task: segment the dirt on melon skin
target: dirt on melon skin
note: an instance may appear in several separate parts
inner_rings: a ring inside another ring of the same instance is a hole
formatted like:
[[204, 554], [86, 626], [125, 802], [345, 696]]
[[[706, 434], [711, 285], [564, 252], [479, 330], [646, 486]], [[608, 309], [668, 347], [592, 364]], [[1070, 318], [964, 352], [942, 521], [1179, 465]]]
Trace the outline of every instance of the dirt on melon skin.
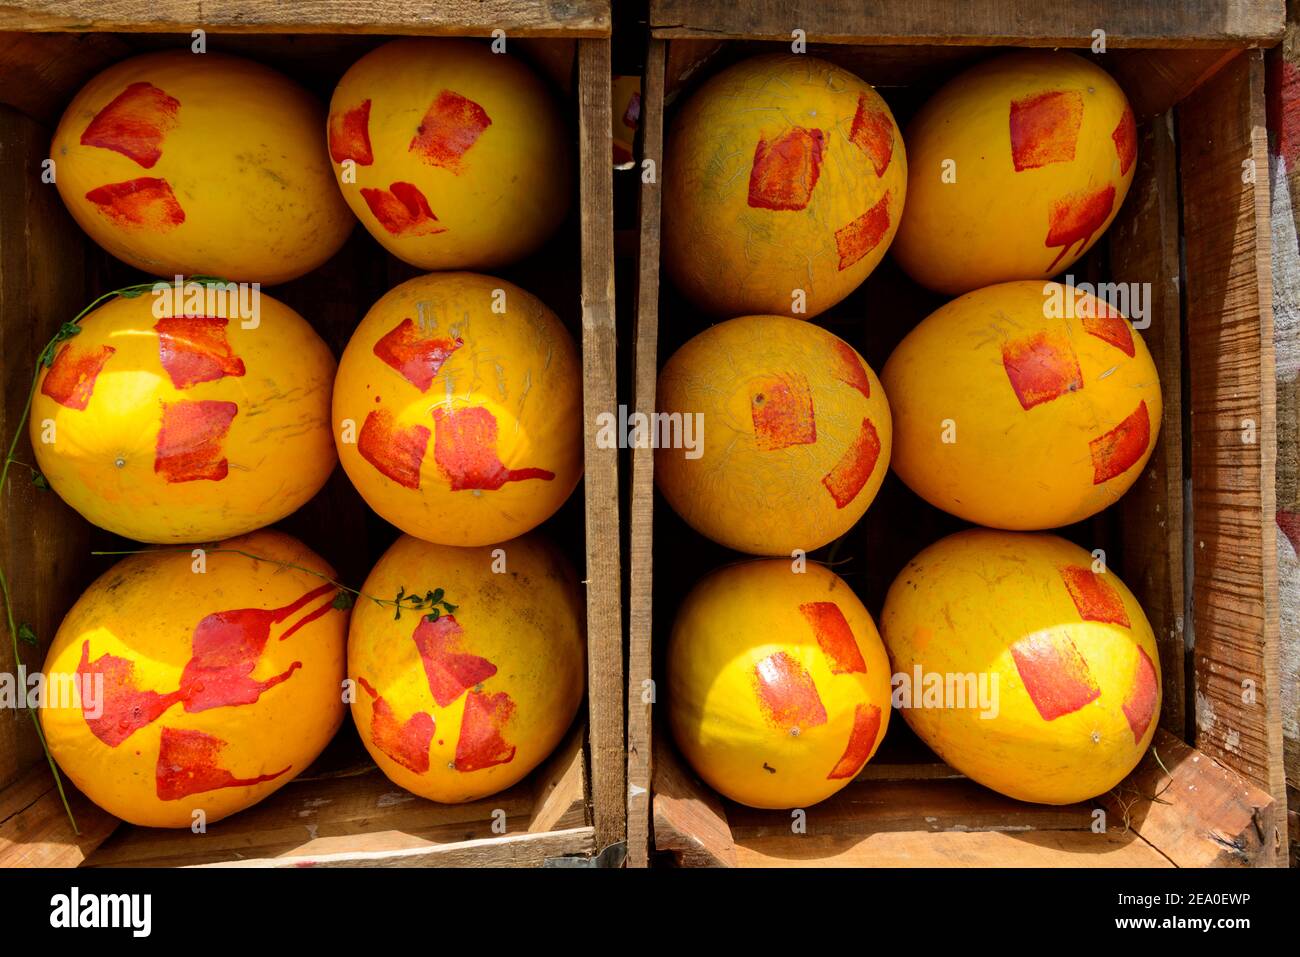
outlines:
[[[342, 694], [348, 612], [332, 607], [338, 589], [320, 577], [275, 563], [284, 562], [334, 577], [332, 568], [291, 536], [264, 530], [209, 547], [205, 573], [196, 573], [191, 552], [158, 550], [122, 559], [92, 584], [67, 614], [47, 654], [44, 670], [50, 683], [73, 683], [80, 669], [103, 676], [104, 699], [92, 724], [83, 710], [80, 687], [72, 700], [49, 701], [39, 712], [43, 731], [60, 769], [77, 788], [111, 814], [141, 826], [189, 828], [200, 810], [209, 825], [262, 800], [306, 769], [335, 734], [344, 717]], [[261, 561], [220, 549], [237, 549], [269, 560]]]
[[921, 552], [901, 572], [887, 593], [881, 629], [895, 673], [988, 676], [997, 677], [996, 717], [981, 719], [981, 708], [901, 708], [903, 719], [945, 762], [981, 784], [1019, 800], [1058, 805], [1088, 800], [1114, 788], [1137, 764], [1151, 743], [1160, 715], [1160, 663], [1153, 632], [1135, 597], [1112, 571], [1099, 572], [1093, 554], [1056, 536], [975, 529], [951, 535]]
[[893, 410], [892, 468], [909, 487], [929, 503], [976, 524], [1012, 530], [1037, 530], [1065, 526], [1094, 515], [1118, 500], [1140, 477], [1156, 443], [1162, 418], [1162, 399], [1157, 370], [1141, 336], [1123, 316], [1090, 295], [1074, 299], [1073, 314], [1055, 318], [1044, 314], [1058, 297], [1066, 303], [1070, 289], [1051, 282], [1025, 281], [988, 287], [959, 297], [925, 318], [896, 348], [881, 373]]
[[205, 274], [232, 280], [275, 284], [298, 277], [324, 263], [342, 246], [355, 223], [334, 184], [320, 132], [325, 120], [324, 107], [312, 94], [275, 70], [251, 60], [215, 53], [171, 51], [141, 55], [121, 62], [100, 73], [80, 91], [64, 113], [51, 144], [57, 188], [75, 220], [96, 242], [122, 261], [158, 276]]
[[335, 363], [329, 348], [301, 316], [263, 292], [260, 297], [259, 325], [248, 330], [225, 297], [215, 297], [212, 317], [188, 316], [182, 302], [156, 316], [157, 297], [147, 294], [107, 302], [81, 320], [82, 332], [56, 347], [52, 365], [39, 373], [28, 427], [38, 467], [61, 498], [93, 524], [138, 541], [160, 543], [211, 541], [263, 528], [297, 510], [325, 484], [337, 461], [328, 415]]
[[870, 615], [845, 582], [823, 566], [809, 563], [803, 572], [794, 572], [788, 560], [759, 560], [723, 567], [702, 580], [681, 602], [667, 651], [667, 704], [671, 731], [680, 751], [704, 781], [730, 799], [759, 808], [809, 807], [846, 786], [872, 757], [887, 730], [890, 708], [890, 665]]
[[915, 281], [936, 291], [954, 296], [995, 283], [1060, 275], [1092, 247], [1109, 226], [1124, 200], [1136, 169], [1137, 137], [1133, 111], [1118, 83], [1099, 66], [1068, 52], [1024, 51], [996, 57], [958, 75], [930, 98], [910, 123], [905, 135], [910, 166], [906, 210], [891, 250], [897, 262]]
[[658, 412], [689, 417], [702, 414], [702, 455], [687, 459], [688, 448], [660, 448], [656, 453], [656, 483], [674, 509], [697, 531], [731, 548], [752, 554], [789, 556], [795, 548], [810, 552], [844, 534], [861, 518], [876, 495], [889, 466], [892, 430], [889, 404], [876, 374], [846, 342], [814, 324], [780, 316], [746, 316], [715, 325], [683, 345], [661, 371], [657, 391]]
[[362, 57], [344, 74], [333, 94], [326, 136], [339, 188], [356, 217], [379, 243], [402, 260], [425, 269], [490, 269], [513, 263], [539, 248], [562, 222], [571, 204], [572, 140], [554, 93], [522, 60], [475, 41], [441, 38], [393, 40]]
[[[825, 60], [803, 55], [765, 55], [744, 60], [711, 78], [682, 105], [667, 136], [663, 176], [664, 266], [672, 280], [696, 308], [724, 319], [753, 312], [812, 318], [846, 297], [875, 269], [889, 247], [904, 211], [908, 164], [903, 139], [887, 105], [867, 82]], [[803, 290], [806, 301], [797, 303], [794, 290]]]
[[333, 412], [339, 457], [353, 484], [378, 514], [412, 536], [444, 544], [470, 546], [500, 542], [530, 531], [558, 510], [575, 488], [583, 471], [581, 369], [577, 346], [558, 318], [536, 297], [504, 280], [472, 273], [435, 273], [413, 279], [388, 292], [366, 314], [343, 353], [334, 387]]
[[561, 741], [579, 710], [585, 687], [584, 604], [571, 564], [544, 537], [531, 535], [493, 546], [462, 548], [432, 544], [404, 535], [380, 559], [361, 590], [367, 595], [395, 598], [399, 590], [424, 596], [440, 588], [454, 611], [442, 607], [437, 622], [426, 621], [427, 612], [405, 611], [396, 619], [392, 608], [360, 600], [354, 610], [348, 648], [348, 674], [356, 689], [351, 711], [362, 739], [377, 764], [394, 783], [418, 795], [447, 804], [472, 801], [511, 787], [541, 763]]

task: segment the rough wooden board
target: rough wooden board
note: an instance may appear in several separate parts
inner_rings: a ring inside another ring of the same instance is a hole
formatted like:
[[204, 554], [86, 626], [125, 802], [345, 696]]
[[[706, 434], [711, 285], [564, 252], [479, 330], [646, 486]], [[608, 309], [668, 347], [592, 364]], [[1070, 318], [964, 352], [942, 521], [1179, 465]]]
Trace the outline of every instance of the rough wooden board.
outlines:
[[736, 850], [722, 802], [716, 793], [700, 782], [680, 761], [670, 744], [658, 735], [654, 745], [653, 784], [653, 833], [656, 851], [671, 853], [679, 865], [689, 867], [734, 867], [737, 863]]
[[584, 374], [585, 500], [587, 568], [588, 688], [592, 795], [596, 841], [599, 848], [626, 840], [626, 822], [623, 628], [620, 599], [621, 584], [618, 471], [618, 449], [597, 446], [600, 414], [617, 414], [613, 258], [613, 206], [610, 44], [606, 40], [579, 41], [582, 294], [582, 349]]
[[33, 34], [0, 32], [0, 100], [51, 128], [55, 125], [74, 92], [94, 75], [110, 63], [129, 54], [131, 48], [118, 37], [98, 34]]
[[77, 822], [78, 833], [73, 831], [49, 770], [45, 763], [40, 763], [0, 793], [0, 868], [21, 867], [73, 867], [81, 865], [112, 833], [120, 821], [96, 807], [75, 790], [69, 790], [67, 799]]
[[1201, 49], [1150, 49], [1122, 48], [1109, 51], [1098, 60], [1121, 83], [1139, 120], [1164, 114], [1199, 87], [1242, 51], [1240, 47], [1212, 48]]
[[[7, 107], [0, 109], [0, 211], [0, 409], [0, 432], [6, 452], [30, 389], [37, 355], [62, 322], [71, 320], [85, 304], [83, 235], [65, 211], [53, 184], [40, 183], [41, 161], [48, 156], [49, 130]], [[54, 493], [37, 490], [27, 469], [16, 464], [10, 468], [8, 487], [0, 491], [0, 559], [8, 579], [16, 622], [32, 625], [40, 646], [21, 645], [22, 664], [37, 670], [63, 616], [74, 600], [88, 558], [89, 529]], [[35, 731], [26, 712], [5, 710], [0, 716], [0, 788], [36, 763], [45, 764]], [[13, 641], [0, 615], [0, 672], [14, 673]], [[25, 429], [16, 451], [17, 460], [34, 465], [34, 456]]]
[[571, 856], [589, 857], [593, 852], [593, 827], [581, 827], [556, 832], [512, 835], [419, 848], [299, 855], [196, 866], [297, 868], [314, 867], [541, 867], [548, 859]]
[[[654, 450], [640, 447], [632, 451], [629, 577], [628, 706], [628, 867], [647, 867], [650, 837], [653, 686], [652, 677]], [[642, 103], [642, 160], [653, 163], [655, 176], [647, 183], [643, 169], [640, 196], [640, 237], [638, 263], [637, 308], [633, 361], [635, 411], [646, 415], [654, 412], [658, 362], [658, 341], [660, 206], [659, 172], [662, 167], [665, 41], [652, 40], [649, 46]]]
[[[1187, 345], [1191, 403], [1190, 411], [1196, 747], [1255, 782], [1284, 807], [1274, 478], [1276, 451], [1274, 361], [1263, 56], [1254, 50], [1233, 61], [1178, 107], [1185, 251]], [[1254, 702], [1246, 702], [1246, 682], [1253, 682]], [[1277, 823], [1284, 844], [1286, 823], [1279, 814]]]
[[1183, 47], [1269, 44], [1282, 36], [1285, 16], [1283, 0], [1224, 0], [1212, 3], [1135, 3], [1130, 0], [1078, 0], [1069, 4], [1046, 4], [1032, 0], [967, 0], [956, 5], [948, 0], [824, 0], [818, 3], [796, 3], [789, 0], [756, 0], [744, 4], [723, 0], [651, 0], [650, 19], [653, 36], [665, 38], [716, 38], [728, 36], [790, 41], [793, 29], [804, 29], [808, 41], [878, 44], [882, 43], [1065, 46], [1090, 46], [1094, 29], [1106, 30], [1107, 46], [1160, 46]]
[[0, 30], [61, 31], [187, 32], [195, 27], [228, 32], [332, 32], [446, 35], [487, 35], [496, 29], [506, 30], [507, 35], [608, 37], [611, 27], [610, 0], [440, 0], [436, 4], [409, 0], [293, 0], [278, 2], [263, 0], [7, 0], [0, 8]]
[[530, 833], [561, 830], [588, 825], [586, 800], [585, 757], [582, 747], [586, 733], [585, 725], [579, 722], [551, 758], [529, 778], [534, 781], [532, 813], [528, 826]]
[[743, 839], [736, 844], [736, 863], [742, 867], [983, 867], [1158, 868], [1172, 865], [1139, 837], [1112, 832], [1100, 835], [1087, 832], [1049, 830], [1018, 833], [989, 831], [967, 832], [886, 832], [863, 835], [775, 836]]
[[1134, 179], [1128, 195], [1109, 232], [1111, 279], [1118, 283], [1146, 284], [1150, 289], [1147, 316], [1150, 326], [1139, 332], [1153, 357], [1160, 381], [1164, 409], [1156, 448], [1140, 478], [1116, 506], [1123, 531], [1123, 575], [1150, 621], [1156, 637], [1162, 681], [1161, 726], [1177, 735], [1184, 735], [1186, 704], [1184, 689], [1187, 658], [1184, 629], [1184, 552], [1182, 422], [1182, 357], [1180, 304], [1178, 172], [1172, 113], [1143, 124]]
[[1167, 732], [1159, 731], [1143, 761], [1122, 784], [1101, 799], [1109, 812], [1108, 827], [1132, 830], [1178, 867], [1268, 866], [1279, 863], [1280, 849], [1274, 842], [1280, 807], [1269, 795], [1245, 779]]

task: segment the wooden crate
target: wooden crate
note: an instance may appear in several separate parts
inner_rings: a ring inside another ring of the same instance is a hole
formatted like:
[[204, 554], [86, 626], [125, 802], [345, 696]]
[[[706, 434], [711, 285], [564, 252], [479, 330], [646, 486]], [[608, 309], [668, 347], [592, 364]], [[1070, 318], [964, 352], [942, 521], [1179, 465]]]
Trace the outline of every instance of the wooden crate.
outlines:
[[[108, 64], [143, 50], [190, 47], [192, 29], [207, 30], [208, 48], [260, 58], [299, 79], [325, 100], [346, 68], [389, 35], [456, 35], [485, 37], [504, 29], [508, 51], [527, 58], [558, 87], [578, 146], [579, 202], [560, 233], [544, 250], [500, 274], [542, 297], [581, 340], [584, 375], [585, 478], [581, 490], [546, 527], [576, 562], [587, 589], [588, 707], [566, 742], [544, 766], [503, 794], [465, 805], [442, 806], [416, 798], [391, 784], [368, 759], [349, 721], [316, 765], [261, 804], [214, 826], [203, 836], [124, 826], [73, 793], [81, 834], [73, 836], [27, 715], [0, 715], [0, 862], [34, 865], [119, 864], [539, 864], [556, 857], [589, 856], [624, 840], [624, 678], [620, 611], [617, 451], [595, 447], [593, 417], [615, 405], [609, 0], [469, 0], [432, 4], [387, 0], [364, 4], [338, 0], [267, 3], [256, 0], [124, 0], [73, 2], [21, 1], [0, 8], [0, 155], [7, 173], [0, 181], [0, 356], [4, 356], [0, 431], [9, 439], [24, 403], [36, 354], [55, 329], [101, 292], [140, 280], [138, 274], [105, 254], [78, 229], [40, 173], [55, 123], [78, 87]], [[74, 599], [110, 562], [89, 556], [92, 548], [133, 547], [89, 525], [54, 496], [23, 481], [11, 481], [0, 514], [0, 546], [16, 600], [16, 620], [31, 622], [43, 643], [24, 657], [30, 669], [40, 668], [45, 648]], [[365, 310], [389, 288], [420, 272], [386, 254], [359, 225], [343, 250], [320, 270], [271, 291], [303, 314], [339, 354]], [[358, 585], [396, 532], [374, 518], [339, 468], [317, 498], [281, 524], [337, 567], [342, 580]], [[0, 670], [13, 670], [8, 636], [0, 647]]]
[[[902, 124], [942, 82], [1001, 47], [1089, 47], [1103, 29], [1108, 51], [1094, 58], [1124, 85], [1140, 121], [1140, 164], [1128, 199], [1105, 237], [1068, 271], [1079, 279], [1151, 282], [1151, 326], [1143, 334], [1159, 369], [1166, 399], [1160, 442], [1142, 478], [1116, 507], [1062, 534], [1099, 548], [1142, 603], [1157, 635], [1165, 686], [1160, 728], [1146, 759], [1115, 791], [1085, 805], [1061, 808], [1020, 803], [981, 788], [937, 760], [899, 720], [858, 780], [826, 802], [807, 809], [806, 834], [794, 834], [789, 812], [757, 811], [719, 798], [690, 772], [653, 716], [654, 683], [678, 598], [708, 570], [735, 557], [687, 529], [653, 488], [653, 451], [633, 451], [629, 577], [628, 864], [665, 860], [687, 865], [1019, 865], [1114, 866], [1267, 865], [1284, 862], [1287, 824], [1283, 771], [1274, 508], [1275, 418], [1263, 54], [1284, 32], [1282, 0], [1231, 0], [1186, 5], [1118, 0], [1046, 5], [998, 0], [953, 4], [932, 0], [724, 3], [714, 0], [652, 0], [644, 107], [644, 158], [661, 167], [664, 131], [676, 101], [719, 68], [753, 53], [786, 49], [800, 35], [812, 54], [843, 65], [878, 87]], [[914, 553], [964, 524], [920, 502], [891, 474], [865, 518], [841, 544], [837, 557], [871, 554], [871, 563], [847, 564], [855, 590], [876, 616], [891, 579]], [[703, 323], [660, 277], [660, 183], [642, 185], [634, 370], [636, 412], [653, 411], [657, 370]], [[817, 320], [848, 339], [877, 371], [904, 334], [944, 300], [917, 287], [887, 258], [859, 291]], [[1095, 806], [1107, 810], [1105, 834], [1092, 833]], [[1255, 681], [1255, 703], [1243, 703], [1242, 679]]]

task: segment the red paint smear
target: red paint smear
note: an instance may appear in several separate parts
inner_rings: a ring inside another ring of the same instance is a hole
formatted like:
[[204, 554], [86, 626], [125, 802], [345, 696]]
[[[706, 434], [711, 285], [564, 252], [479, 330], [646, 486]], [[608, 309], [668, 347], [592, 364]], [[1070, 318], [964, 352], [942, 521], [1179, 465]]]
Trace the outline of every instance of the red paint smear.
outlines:
[[815, 415], [811, 392], [805, 377], [796, 371], [777, 376], [767, 377], [752, 385], [751, 413], [757, 447], [765, 451], [776, 450], [796, 445], [814, 444], [816, 440]]
[[463, 693], [496, 674], [497, 668], [493, 663], [464, 649], [463, 630], [454, 617], [448, 613], [432, 623], [422, 615], [412, 635], [421, 657], [431, 693], [439, 707], [447, 707]]
[[143, 177], [132, 180], [100, 186], [86, 193], [86, 199], [100, 207], [101, 211], [120, 226], [143, 227], [160, 231], [167, 231], [185, 222], [185, 214], [165, 179]]
[[1041, 717], [1047, 721], [1078, 710], [1101, 695], [1085, 661], [1069, 637], [1059, 632], [1035, 634], [1020, 640], [1010, 648], [1025, 688]]
[[357, 165], [368, 166], [373, 164], [373, 153], [368, 131], [368, 125], [371, 103], [371, 99], [365, 99], [362, 103], [340, 114], [330, 113], [328, 128], [329, 151], [334, 162], [341, 163], [349, 159], [353, 160]]
[[1137, 136], [1134, 116], [1130, 107], [1126, 106], [1122, 116], [1112, 135], [1120, 162], [1120, 175], [1126, 175], [1135, 162], [1137, 151]]
[[1146, 451], [1150, 441], [1150, 421], [1145, 401], [1140, 401], [1138, 408], [1113, 429], [1089, 443], [1094, 472], [1094, 486], [1122, 474], [1138, 462]]
[[1131, 624], [1119, 592], [1101, 576], [1084, 566], [1066, 566], [1058, 570], [1081, 618], [1086, 621], [1113, 623], [1128, 628]]
[[183, 730], [164, 727], [161, 733], [161, 744], [156, 770], [156, 792], [159, 800], [177, 800], [198, 793], [231, 787], [251, 786], [270, 781], [288, 772], [292, 765], [274, 773], [243, 779], [237, 778], [228, 770], [219, 766], [220, 753], [227, 747], [227, 742], [198, 730]]
[[404, 487], [415, 489], [420, 488], [420, 472], [431, 430], [421, 425], [413, 425], [406, 428], [398, 428], [392, 413], [384, 409], [376, 409], [368, 414], [358, 438], [358, 452], [381, 473]]
[[398, 721], [391, 707], [364, 678], [359, 676], [358, 681], [372, 699], [371, 742], [391, 759], [414, 773], [423, 774], [429, 770], [429, 748], [435, 729], [435, 721], [431, 715], [422, 711], [417, 712], [404, 722]]
[[776, 652], [755, 665], [755, 677], [759, 704], [769, 720], [778, 727], [805, 729], [827, 723], [827, 715], [811, 675], [800, 663], [785, 652]]
[[1158, 695], [1158, 685], [1154, 665], [1144, 648], [1138, 646], [1139, 660], [1133, 686], [1123, 705], [1123, 710], [1133, 732], [1135, 744], [1141, 741], [1155, 714]]
[[800, 604], [800, 611], [809, 622], [820, 647], [830, 663], [832, 672], [836, 674], [867, 673], [867, 668], [853, 633], [842, 611], [836, 603], [825, 601]]
[[1039, 404], [1050, 401], [1083, 388], [1084, 384], [1076, 355], [1065, 337], [1040, 331], [1027, 338], [1005, 342], [1002, 348], [1003, 365], [1009, 381], [1023, 409], [1028, 410]]
[[1013, 101], [1010, 106], [1009, 127], [1013, 164], [1016, 172], [1073, 160], [1083, 115], [1083, 96], [1079, 90], [1041, 92]]
[[181, 698], [180, 690], [165, 694], [139, 689], [134, 681], [134, 661], [109, 654], [102, 655], [91, 663], [89, 659], [89, 642], [84, 640], [81, 659], [77, 669], [78, 678], [83, 680], [94, 675], [102, 675], [103, 686], [100, 717], [93, 719], [85, 715], [86, 703], [84, 696], [81, 703], [83, 715], [90, 730], [98, 739], [111, 747], [117, 747], [133, 733], [154, 721]]
[[1049, 231], [1044, 245], [1049, 248], [1060, 246], [1061, 250], [1048, 267], [1049, 273], [1063, 259], [1074, 244], [1086, 245], [1092, 235], [1103, 227], [1113, 207], [1115, 192], [1114, 185], [1107, 185], [1091, 192], [1086, 190], [1072, 194], [1053, 202], [1049, 215]]
[[1267, 57], [1268, 81], [1266, 85], [1267, 97], [1267, 128], [1270, 132], [1270, 149], [1283, 158], [1287, 173], [1295, 172], [1300, 154], [1300, 69], [1285, 57], [1280, 55]]
[[72, 344], [66, 344], [61, 348], [43, 380], [41, 392], [59, 404], [71, 409], [85, 410], [92, 395], [96, 379], [108, 360], [116, 351], [113, 347], [105, 345], [74, 353]]
[[889, 205], [889, 195], [887, 191], [876, 204], [858, 218], [836, 231], [835, 236], [839, 260], [838, 270], [842, 271], [856, 264], [877, 246], [882, 241], [890, 226]]
[[240, 377], [246, 373], [243, 360], [234, 355], [226, 337], [227, 319], [207, 317], [172, 317], [160, 319], [155, 326], [159, 339], [160, 360], [176, 389], [186, 389], [198, 383], [217, 380], [225, 376]]
[[1105, 314], [1097, 315], [1083, 315], [1082, 324], [1087, 333], [1108, 343], [1119, 349], [1131, 358], [1135, 356], [1135, 345], [1129, 325], [1124, 318], [1110, 313], [1108, 308], [1098, 301], [1097, 308], [1105, 310]]
[[833, 373], [836, 379], [849, 385], [858, 391], [865, 397], [870, 398], [870, 380], [867, 372], [855, 350], [847, 342], [838, 339], [834, 340], [835, 366]]
[[855, 708], [854, 723], [845, 751], [833, 769], [827, 776], [828, 780], [854, 778], [868, 760], [878, 737], [881, 720], [881, 709], [873, 704], [857, 704]]
[[[251, 675], [261, 658], [273, 624], [280, 623], [317, 598], [335, 593], [335, 586], [327, 583], [305, 594], [293, 603], [278, 609], [243, 609], [222, 611], [206, 615], [195, 627], [191, 640], [191, 656], [181, 674], [181, 691], [185, 699], [185, 711], [193, 713], [220, 707], [252, 704], [258, 701], [262, 693], [288, 679], [302, 664], [296, 660], [283, 672], [262, 681], [252, 680]], [[284, 633], [280, 640], [287, 638], [302, 625], [332, 610], [332, 602], [328, 602]]]
[[864, 417], [858, 436], [833, 469], [821, 480], [841, 510], [854, 500], [873, 473], [881, 448], [879, 437], [874, 425]]
[[1287, 538], [1296, 552], [1300, 555], [1300, 513], [1283, 510], [1278, 510], [1275, 516], [1275, 520], [1279, 528]]
[[878, 177], [882, 177], [892, 159], [893, 137], [894, 126], [889, 116], [885, 111], [873, 109], [868, 105], [867, 95], [859, 93], [857, 108], [850, 132], [850, 140], [864, 152], [870, 160]]
[[442, 90], [429, 108], [407, 150], [421, 155], [427, 164], [460, 173], [463, 156], [475, 143], [492, 122], [485, 110], [477, 103], [451, 90]]
[[470, 692], [466, 697], [461, 727], [456, 749], [455, 768], [458, 772], [470, 772], [509, 762], [515, 757], [516, 747], [505, 739], [504, 733], [516, 710], [515, 704], [506, 692], [491, 694]]
[[436, 408], [432, 412], [435, 425], [435, 461], [449, 482], [452, 491], [475, 489], [498, 490], [508, 482], [536, 479], [548, 481], [555, 479], [554, 472], [539, 468], [507, 469], [498, 457], [496, 451], [498, 428], [495, 416], [482, 406], [456, 409]]
[[756, 146], [749, 185], [748, 206], [781, 211], [801, 210], [806, 208], [819, 177], [823, 148], [823, 135], [821, 130], [792, 127], [770, 142], [761, 136]]
[[228, 475], [228, 461], [222, 453], [222, 443], [238, 410], [235, 402], [203, 400], [163, 403], [162, 423], [157, 441], [154, 468], [169, 484], [199, 480], [222, 480]]
[[440, 225], [423, 194], [415, 185], [404, 182], [393, 182], [388, 190], [361, 188], [361, 194], [372, 213], [383, 227], [391, 234], [416, 237], [446, 232], [446, 227]]
[[379, 339], [373, 347], [373, 353], [423, 392], [427, 390], [442, 366], [455, 351], [463, 345], [463, 339], [432, 339], [421, 336], [415, 323], [409, 318], [405, 318], [402, 322]]
[[180, 102], [152, 84], [142, 81], [131, 84], [95, 116], [80, 137], [80, 144], [119, 152], [146, 169], [153, 167], [162, 154], [162, 143], [167, 133], [176, 126]]

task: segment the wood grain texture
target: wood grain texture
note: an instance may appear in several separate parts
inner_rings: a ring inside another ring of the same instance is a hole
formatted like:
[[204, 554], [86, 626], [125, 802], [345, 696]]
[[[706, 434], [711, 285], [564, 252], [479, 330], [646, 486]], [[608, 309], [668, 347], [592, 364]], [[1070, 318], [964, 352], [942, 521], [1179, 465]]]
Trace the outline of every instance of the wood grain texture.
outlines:
[[1164, 114], [1197, 89], [1242, 51], [1241, 47], [1217, 48], [1212, 47], [1201, 49], [1152, 49], [1122, 48], [1111, 50], [1097, 60], [1121, 83], [1139, 120]]
[[114, 831], [120, 822], [94, 805], [78, 792], [69, 789], [69, 804], [77, 821], [78, 832], [73, 831], [49, 770], [43, 762], [36, 765], [8, 787], [0, 791], [0, 868], [23, 867], [79, 867]]
[[1149, 327], [1140, 331], [1158, 371], [1163, 405], [1157, 445], [1141, 476], [1116, 506], [1123, 532], [1122, 559], [1124, 581], [1135, 594], [1155, 633], [1162, 678], [1161, 726], [1177, 735], [1185, 735], [1185, 672], [1187, 661], [1184, 628], [1184, 569], [1182, 357], [1180, 299], [1178, 174], [1173, 115], [1165, 114], [1141, 126], [1137, 169], [1128, 195], [1109, 232], [1110, 280], [1149, 287], [1146, 304]]
[[598, 447], [599, 415], [617, 413], [613, 246], [613, 204], [610, 46], [607, 40], [580, 40], [579, 62], [582, 294], [582, 346], [584, 381], [585, 501], [588, 656], [589, 750], [595, 835], [598, 849], [626, 840], [625, 678], [622, 637], [618, 449]]
[[[654, 465], [654, 449], [639, 448], [632, 450], [629, 563], [628, 716], [627, 762], [628, 774], [628, 867], [647, 867], [650, 839], [652, 751], [654, 685], [652, 676]], [[658, 173], [662, 169], [665, 41], [650, 40], [642, 101], [642, 160], [653, 163], [654, 175], [648, 183], [642, 170], [636, 318], [634, 348], [634, 412], [648, 415], [654, 412], [658, 366], [658, 331], [661, 193]]]
[[[1186, 311], [1190, 409], [1196, 747], [1259, 785], [1282, 806], [1285, 802], [1282, 750], [1274, 474], [1276, 458], [1274, 358], [1263, 56], [1253, 51], [1234, 60], [1177, 108], [1186, 258]], [[1279, 815], [1277, 842], [1285, 845], [1286, 820]]]
[[588, 825], [586, 798], [587, 793], [586, 764], [583, 749], [586, 733], [585, 725], [579, 722], [557, 750], [528, 780], [533, 781], [533, 806], [528, 828], [529, 832], [544, 832]]
[[74, 92], [105, 66], [130, 54], [131, 48], [120, 37], [100, 34], [36, 34], [1, 32], [0, 37], [0, 101], [53, 129]]
[[[37, 355], [61, 324], [72, 319], [85, 304], [83, 236], [63, 208], [54, 185], [41, 182], [41, 163], [48, 155], [50, 131], [6, 106], [0, 109], [0, 197], [0, 386], [0, 432], [6, 452], [31, 387]], [[7, 488], [0, 489], [0, 559], [8, 579], [16, 623], [30, 623], [40, 643], [36, 646], [20, 644], [20, 662], [14, 661], [12, 639], [0, 615], [0, 672], [13, 674], [20, 663], [32, 672], [39, 669], [61, 619], [76, 598], [88, 559], [89, 526], [79, 521], [54, 493], [35, 488], [28, 467], [11, 465]], [[0, 716], [0, 788], [39, 761], [49, 777], [35, 730], [26, 712], [5, 710]], [[25, 427], [15, 453], [19, 463], [35, 464]]]
[[607, 37], [611, 30], [610, 0], [440, 0], [436, 4], [409, 0], [233, 0], [8, 0], [0, 6], [0, 29], [28, 31], [127, 32], [186, 32], [197, 27], [225, 32], [364, 33], [443, 35], [489, 35], [493, 29], [504, 29], [508, 35]]
[[1045, 4], [1031, 0], [971, 0], [956, 4], [943, 0], [823, 0], [817, 4], [788, 0], [757, 0], [743, 4], [722, 0], [650, 0], [650, 23], [654, 36], [664, 38], [710, 38], [733, 37], [789, 41], [793, 29], [804, 29], [808, 41], [873, 44], [1023, 45], [1030, 46], [1089, 46], [1095, 29], [1105, 29], [1108, 47], [1266, 45], [1282, 37], [1285, 17], [1284, 0], [1223, 0], [1201, 3], [1135, 3], [1124, 0], [1078, 0], [1069, 4]]
[[1280, 810], [1272, 797], [1235, 772], [1165, 731], [1158, 732], [1145, 758], [1123, 783], [1101, 799], [1111, 815], [1108, 825], [1135, 832], [1178, 867], [1227, 867], [1270, 866], [1281, 862], [1273, 837]]
[[660, 736], [654, 741], [653, 782], [653, 834], [656, 851], [668, 853], [680, 867], [735, 867], [737, 862], [735, 847], [723, 803], [718, 795], [697, 779], [676, 753], [673, 745]]

